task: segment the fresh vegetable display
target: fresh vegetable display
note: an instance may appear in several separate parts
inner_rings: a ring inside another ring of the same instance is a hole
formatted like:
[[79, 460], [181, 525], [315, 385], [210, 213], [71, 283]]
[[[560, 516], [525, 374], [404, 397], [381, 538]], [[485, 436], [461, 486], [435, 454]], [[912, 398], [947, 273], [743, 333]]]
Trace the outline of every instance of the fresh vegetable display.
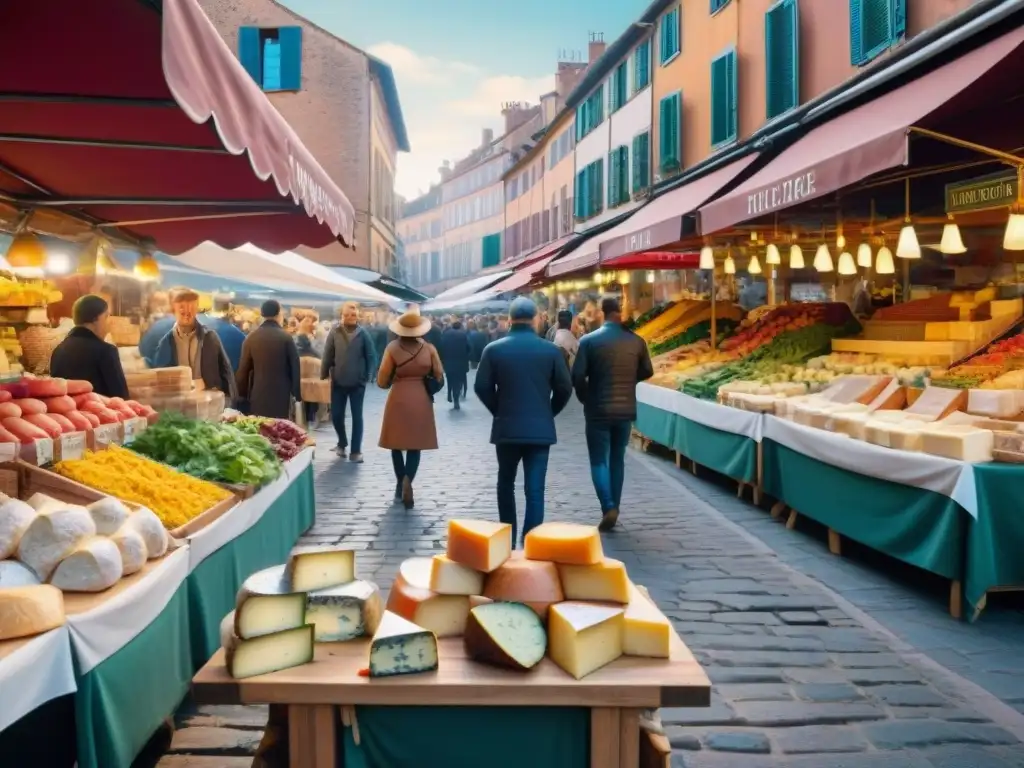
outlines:
[[192, 420], [176, 414], [164, 414], [160, 421], [138, 436], [129, 448], [134, 451], [200, 479], [232, 484], [260, 486], [277, 478], [281, 472], [281, 463], [268, 440], [259, 435], [248, 434], [232, 425]]
[[986, 350], [944, 373], [933, 378], [931, 382], [937, 386], [962, 389], [981, 388], [1002, 388], [998, 386], [984, 386], [994, 382], [1005, 374], [1024, 367], [1024, 333], [1020, 333], [993, 343]]
[[169, 530], [180, 527], [211, 507], [231, 496], [231, 492], [212, 483], [191, 477], [127, 449], [113, 445], [102, 451], [87, 453], [83, 459], [63, 461], [54, 466], [58, 474], [125, 501], [138, 503], [152, 510]]
[[262, 436], [271, 444], [280, 460], [285, 461], [295, 457], [302, 449], [308, 438], [306, 432], [290, 421], [263, 417], [243, 416], [230, 419], [225, 422], [248, 434], [257, 434]]
[[[692, 325], [665, 341], [651, 345], [649, 350], [652, 357], [660, 355], [685, 345], [692, 344], [703, 339], [710, 337], [711, 321], [709, 319]], [[719, 338], [726, 336], [731, 333], [738, 323], [733, 319], [716, 319], [716, 332]]]
[[648, 324], [656, 318], [674, 306], [676, 302], [667, 302], [655, 306], [635, 318], [628, 324], [631, 330], [635, 330], [639, 329]]

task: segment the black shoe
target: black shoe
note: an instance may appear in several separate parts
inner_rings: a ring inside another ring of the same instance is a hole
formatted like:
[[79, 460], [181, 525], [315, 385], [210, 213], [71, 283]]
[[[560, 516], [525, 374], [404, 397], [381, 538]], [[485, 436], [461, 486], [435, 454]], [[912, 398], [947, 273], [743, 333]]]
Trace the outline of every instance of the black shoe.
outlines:
[[453, 410], [457, 411], [461, 410], [460, 405], [460, 403], [456, 400], [454, 404]]
[[605, 512], [598, 526], [599, 531], [606, 532], [612, 530], [616, 524], [619, 512], [618, 508], [612, 508]]
[[394, 499], [395, 502], [402, 502], [402, 482], [398, 481], [396, 484]]
[[411, 480], [407, 477], [404, 477], [401, 486], [401, 501], [406, 509], [411, 509], [414, 505], [414, 500], [412, 484]]

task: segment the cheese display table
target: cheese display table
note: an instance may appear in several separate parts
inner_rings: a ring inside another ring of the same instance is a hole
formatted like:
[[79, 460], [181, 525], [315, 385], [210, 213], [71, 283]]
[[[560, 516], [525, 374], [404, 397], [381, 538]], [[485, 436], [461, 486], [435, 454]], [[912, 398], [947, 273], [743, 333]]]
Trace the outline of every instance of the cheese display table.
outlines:
[[[186, 695], [192, 675], [217, 648], [217, 623], [233, 604], [235, 591], [250, 573], [284, 557], [315, 518], [311, 449], [285, 464], [285, 475], [190, 537], [179, 548], [101, 593], [65, 593], [66, 627], [29, 640], [0, 643], [0, 689], [12, 681], [18, 686], [19, 697], [0, 696], [0, 746], [10, 742], [14, 754], [22, 754], [28, 737], [38, 738], [38, 728], [33, 735], [21, 725], [31, 717], [45, 717], [45, 703], [73, 691], [74, 710], [45, 718], [48, 733], [70, 728], [72, 716], [77, 734], [77, 763], [80, 768], [129, 768], [139, 751]], [[215, 613], [212, 643], [208, 635], [207, 616]], [[72, 766], [75, 756], [68, 761], [23, 764]], [[74, 670], [73, 676], [61, 675], [61, 669]], [[226, 593], [231, 605], [224, 606]]]
[[[369, 640], [317, 645], [313, 663], [248, 679], [235, 681], [226, 671], [224, 651], [218, 651], [193, 680], [193, 694], [197, 702], [209, 704], [283, 704], [289, 707], [290, 768], [335, 768], [340, 765], [374, 768], [416, 768], [426, 765], [443, 765], [447, 768], [475, 768], [485, 763], [490, 768], [637, 768], [640, 746], [639, 711], [663, 706], [700, 707], [710, 704], [710, 684], [703, 670], [674, 632], [670, 660], [623, 657], [577, 681], [546, 658], [532, 672], [520, 673], [483, 665], [467, 659], [461, 638], [438, 640], [439, 671], [372, 679], [359, 675], [369, 656]], [[343, 733], [337, 733], [338, 720], [348, 721]], [[337, 706], [345, 710], [339, 719]]]

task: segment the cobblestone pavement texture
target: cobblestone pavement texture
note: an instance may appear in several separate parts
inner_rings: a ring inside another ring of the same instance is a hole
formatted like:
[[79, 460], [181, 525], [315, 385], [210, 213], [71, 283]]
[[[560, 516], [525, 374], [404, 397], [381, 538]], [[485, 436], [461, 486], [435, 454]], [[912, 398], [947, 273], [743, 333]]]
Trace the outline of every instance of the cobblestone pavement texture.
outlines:
[[[821, 541], [772, 521], [765, 512], [735, 498], [735, 491], [680, 471], [669, 461], [630, 449], [620, 525], [604, 538], [605, 553], [625, 562], [634, 581], [645, 584], [709, 674], [714, 686], [710, 708], [661, 710], [678, 768], [1024, 768], [1024, 616], [1014, 610], [996, 610], [973, 625], [950, 620], [939, 595], [915, 591], [913, 575], [886, 576], [886, 566], [830, 556]], [[366, 398], [366, 463], [355, 466], [331, 454], [332, 433], [321, 429], [316, 460], [317, 521], [303, 543], [342, 543], [359, 549], [359, 573], [387, 588], [404, 558], [436, 553], [444, 548], [446, 519], [455, 516], [495, 517], [495, 459], [488, 441], [489, 417], [474, 398], [460, 412], [452, 412], [440, 398], [436, 411], [441, 450], [425, 454], [416, 485], [416, 507], [409, 512], [391, 503], [394, 483], [389, 456], [375, 447], [384, 395], [374, 390]], [[266, 710], [259, 707], [185, 707], [178, 714], [178, 730], [160, 768], [242, 768], [255, 748]], [[596, 523], [598, 514], [588, 472], [581, 408], [574, 402], [558, 420], [559, 444], [553, 449], [548, 473], [546, 519]]]

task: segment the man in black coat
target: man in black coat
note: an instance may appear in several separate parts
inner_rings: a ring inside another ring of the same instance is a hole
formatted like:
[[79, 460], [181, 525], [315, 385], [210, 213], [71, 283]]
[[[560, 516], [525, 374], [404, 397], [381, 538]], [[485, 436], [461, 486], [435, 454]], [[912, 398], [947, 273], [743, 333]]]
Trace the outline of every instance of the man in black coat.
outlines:
[[468, 387], [468, 375], [470, 354], [471, 350], [468, 335], [458, 318], [455, 318], [448, 329], [443, 331], [440, 342], [439, 354], [447, 378], [448, 396], [448, 402], [454, 402], [454, 410], [460, 410], [460, 398], [464, 398]]
[[81, 297], [73, 304], [72, 315], [75, 326], [51, 353], [50, 375], [54, 377], [90, 381], [95, 392], [103, 396], [129, 398], [128, 388], [117, 348], [103, 340], [107, 333], [109, 310], [107, 302], [102, 297], [90, 294]]
[[264, 319], [260, 327], [252, 331], [243, 343], [237, 381], [239, 398], [248, 401], [249, 413], [258, 416], [293, 420], [293, 400], [300, 399], [300, 383], [301, 371], [298, 353], [294, 340], [282, 326], [283, 312], [280, 303], [275, 300], [268, 300], [261, 306], [261, 315]]

